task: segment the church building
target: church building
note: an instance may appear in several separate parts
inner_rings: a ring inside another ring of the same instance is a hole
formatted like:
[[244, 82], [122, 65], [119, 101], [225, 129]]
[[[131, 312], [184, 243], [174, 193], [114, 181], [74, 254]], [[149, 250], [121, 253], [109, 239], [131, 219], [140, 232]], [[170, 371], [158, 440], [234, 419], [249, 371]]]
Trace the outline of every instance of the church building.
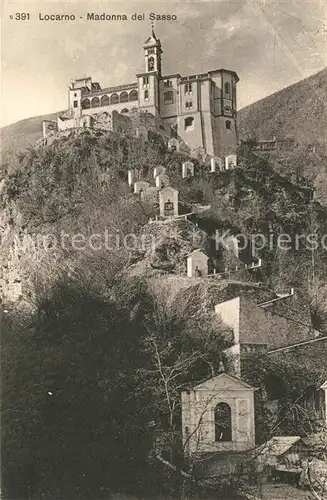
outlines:
[[182, 393], [182, 418], [184, 451], [187, 455], [225, 452], [242, 452], [253, 449], [255, 445], [254, 395], [256, 389], [244, 381], [229, 374], [222, 373]]
[[[112, 113], [114, 111], [126, 116], [135, 111], [151, 114], [162, 129], [168, 130], [171, 137], [175, 137], [186, 144], [191, 152], [199, 147], [212, 156], [225, 156], [235, 153], [237, 138], [237, 128], [236, 117], [237, 113], [236, 86], [239, 80], [237, 74], [233, 71], [225, 69], [215, 69], [205, 73], [186, 76], [182, 76], [178, 73], [167, 75], [162, 75], [162, 50], [161, 43], [152, 29], [152, 34], [145, 42], [143, 46], [144, 54], [144, 64], [143, 71], [136, 75], [136, 81], [118, 86], [102, 88], [98, 82], [93, 82], [91, 77], [73, 80], [69, 87], [68, 94], [70, 120], [77, 126], [90, 126], [86, 118], [104, 112]], [[59, 129], [65, 126], [60, 123]], [[73, 126], [69, 121], [68, 127]]]

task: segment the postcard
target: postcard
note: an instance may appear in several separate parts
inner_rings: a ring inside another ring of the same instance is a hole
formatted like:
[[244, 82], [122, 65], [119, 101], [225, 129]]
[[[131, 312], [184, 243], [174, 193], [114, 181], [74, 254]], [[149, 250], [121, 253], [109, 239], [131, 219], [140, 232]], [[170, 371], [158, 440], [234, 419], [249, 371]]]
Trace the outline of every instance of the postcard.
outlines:
[[2, 343], [2, 494], [3, 500], [71, 500], [322, 499], [327, 496], [327, 260], [327, 131], [326, 5], [320, 0], [247, 0], [126, 2], [66, 1], [24, 2], [5, 0], [2, 4], [2, 68], [0, 198], [0, 328]]

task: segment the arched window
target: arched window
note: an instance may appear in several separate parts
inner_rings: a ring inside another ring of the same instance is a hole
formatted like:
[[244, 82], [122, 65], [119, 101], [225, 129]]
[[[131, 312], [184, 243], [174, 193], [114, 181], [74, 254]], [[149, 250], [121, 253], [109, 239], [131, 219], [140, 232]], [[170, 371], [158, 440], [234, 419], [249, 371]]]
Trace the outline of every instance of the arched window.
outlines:
[[191, 110], [193, 107], [193, 102], [191, 100], [187, 100], [185, 103], [185, 107], [186, 109]]
[[138, 92], [136, 90], [132, 90], [129, 95], [129, 101], [133, 101], [138, 100]]
[[150, 71], [154, 71], [154, 64], [155, 62], [154, 57], [150, 57], [148, 60], [148, 69], [149, 73]]
[[129, 112], [130, 111], [126, 108], [123, 108], [121, 111], [122, 114], [125, 114]]
[[105, 95], [101, 97], [101, 106], [105, 106], [109, 105], [109, 97], [106, 95]]
[[228, 119], [225, 123], [226, 128], [227, 130], [231, 130], [231, 121], [229, 120]]
[[231, 407], [226, 403], [222, 402], [217, 404], [214, 411], [215, 438], [215, 441], [224, 442], [232, 441], [232, 426]]
[[111, 95], [110, 98], [110, 104], [117, 104], [119, 102], [119, 98], [117, 93], [115, 93]]
[[149, 98], [149, 94], [148, 90], [144, 90], [144, 100], [148, 100]]
[[122, 104], [122, 102], [128, 102], [128, 93], [125, 91], [121, 93], [119, 97], [119, 100]]
[[224, 112], [231, 113], [231, 108], [229, 106], [225, 106], [224, 110], [226, 111]]
[[99, 107], [100, 105], [100, 99], [98, 97], [94, 97], [91, 102], [91, 107]]
[[189, 130], [194, 128], [194, 118], [192, 117], [187, 117], [184, 121], [184, 128], [185, 130]]
[[230, 85], [227, 81], [225, 84], [225, 94], [228, 94], [229, 96], [230, 92]]
[[89, 109], [91, 105], [90, 100], [86, 98], [87, 99], [83, 99], [81, 105], [83, 110], [84, 109]]

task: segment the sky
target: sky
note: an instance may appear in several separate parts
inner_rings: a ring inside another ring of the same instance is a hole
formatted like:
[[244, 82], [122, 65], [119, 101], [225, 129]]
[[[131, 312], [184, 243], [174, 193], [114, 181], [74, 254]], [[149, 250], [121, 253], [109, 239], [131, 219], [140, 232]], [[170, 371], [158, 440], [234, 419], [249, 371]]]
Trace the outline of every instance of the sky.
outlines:
[[[323, 0], [242, 0], [201, 2], [167, 1], [131, 2], [91, 2], [69, 1], [15, 2], [7, 0], [2, 3], [1, 68], [1, 127], [28, 117], [64, 110], [67, 106], [67, 87], [72, 79], [90, 75], [104, 87], [137, 81], [134, 74], [144, 71], [143, 44], [151, 32], [150, 13], [177, 15], [177, 21], [154, 21], [154, 29], [163, 46], [163, 74], [179, 73], [183, 75], [200, 73], [219, 68], [226, 68], [236, 71], [241, 79], [238, 85], [238, 105], [239, 109], [323, 69], [327, 64], [327, 3]], [[85, 19], [87, 12], [114, 14], [120, 13], [128, 15], [129, 21], [89, 21]], [[75, 14], [76, 21], [41, 21], [38, 16], [53, 14]], [[145, 21], [130, 21], [131, 14], [136, 13], [145, 13]], [[17, 13], [30, 13], [30, 20], [9, 19]]]

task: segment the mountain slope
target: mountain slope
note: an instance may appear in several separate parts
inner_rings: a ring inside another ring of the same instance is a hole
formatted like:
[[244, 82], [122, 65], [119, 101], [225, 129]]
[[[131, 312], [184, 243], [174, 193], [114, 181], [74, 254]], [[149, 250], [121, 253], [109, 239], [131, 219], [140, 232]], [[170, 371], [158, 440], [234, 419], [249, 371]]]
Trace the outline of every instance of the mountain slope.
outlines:
[[326, 144], [327, 114], [327, 67], [320, 72], [306, 79], [300, 81], [253, 104], [242, 109], [238, 114], [240, 138], [244, 139], [252, 135], [260, 139], [269, 139], [275, 136], [280, 139], [293, 136], [296, 142]]
[[[282, 138], [293, 136], [297, 142], [326, 144], [327, 110], [327, 68], [322, 71], [304, 80], [298, 82], [255, 103], [240, 110], [238, 115], [240, 139], [244, 139], [252, 135], [257, 136], [260, 140], [273, 137]], [[61, 112], [25, 119], [0, 129], [2, 162], [6, 162], [14, 153], [35, 143], [42, 135], [42, 120], [47, 119], [55, 119]]]
[[42, 137], [42, 120], [55, 120], [61, 112], [60, 112], [28, 118], [1, 128], [0, 130], [1, 152], [1, 163], [7, 163], [10, 159], [10, 163], [19, 151], [37, 143], [35, 142]]

